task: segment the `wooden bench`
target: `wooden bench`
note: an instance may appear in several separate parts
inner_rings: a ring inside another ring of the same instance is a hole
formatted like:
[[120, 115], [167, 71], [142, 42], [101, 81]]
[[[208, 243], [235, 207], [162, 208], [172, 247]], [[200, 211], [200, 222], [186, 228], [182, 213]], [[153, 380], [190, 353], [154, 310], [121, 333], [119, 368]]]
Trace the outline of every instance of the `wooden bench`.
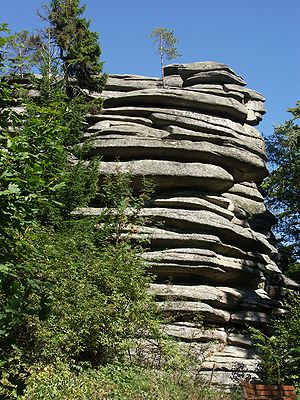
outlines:
[[296, 390], [294, 386], [289, 386], [271, 385], [253, 384], [243, 380], [242, 379], [241, 383], [243, 391], [243, 400], [296, 400]]

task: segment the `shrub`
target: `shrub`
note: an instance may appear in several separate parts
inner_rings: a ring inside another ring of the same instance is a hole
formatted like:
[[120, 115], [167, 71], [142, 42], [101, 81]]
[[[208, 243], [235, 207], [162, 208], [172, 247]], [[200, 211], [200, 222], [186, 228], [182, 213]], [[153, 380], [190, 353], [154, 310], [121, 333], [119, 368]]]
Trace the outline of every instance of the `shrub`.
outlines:
[[300, 335], [299, 331], [300, 323], [300, 295], [294, 295], [289, 298], [287, 306], [287, 313], [281, 318], [274, 321], [271, 327], [271, 336], [263, 333], [256, 329], [252, 329], [252, 335], [257, 342], [257, 346], [262, 352], [261, 360], [259, 369], [259, 373], [261, 381], [266, 384], [290, 384], [299, 385], [300, 377]]
[[77, 371], [65, 364], [61, 364], [57, 366], [50, 366], [42, 371], [37, 371], [28, 379], [26, 391], [23, 396], [19, 397], [19, 400], [39, 400], [50, 399], [61, 400], [102, 400], [106, 399], [121, 400], [219, 400], [229, 400], [234, 397], [229, 393], [214, 390], [206, 386], [200, 381], [187, 374], [182, 376], [170, 371], [159, 371], [152, 369], [145, 369], [138, 367], [134, 367], [122, 366], [118, 364], [112, 365], [108, 365], [99, 369], [89, 369]]

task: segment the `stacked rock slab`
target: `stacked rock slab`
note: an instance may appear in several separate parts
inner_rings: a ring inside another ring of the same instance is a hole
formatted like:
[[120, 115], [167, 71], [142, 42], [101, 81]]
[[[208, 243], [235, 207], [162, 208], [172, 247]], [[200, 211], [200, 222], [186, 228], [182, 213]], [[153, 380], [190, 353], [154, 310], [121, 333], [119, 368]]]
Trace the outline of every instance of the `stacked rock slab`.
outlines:
[[[152, 178], [157, 186], [152, 202], [140, 212], [151, 219], [153, 225], [140, 228], [139, 235], [148, 235], [151, 241], [150, 250], [143, 254], [157, 278], [150, 289], [163, 313], [173, 316], [172, 322], [165, 325], [165, 331], [198, 355], [202, 376], [216, 383], [230, 384], [245, 373], [254, 375], [258, 355], [245, 331], [247, 326], [264, 326], [273, 314], [280, 311], [280, 302], [269, 296], [265, 289], [270, 276], [281, 273], [272, 259], [277, 250], [270, 243], [270, 227], [275, 222], [266, 209], [258, 185], [267, 175], [264, 141], [256, 127], [264, 113], [264, 98], [257, 92], [246, 87], [244, 80], [225, 64], [214, 62], [199, 62], [190, 64], [176, 64], [165, 67], [165, 86], [160, 79], [133, 75], [110, 75], [103, 94], [104, 104], [101, 115], [90, 116], [86, 137], [95, 138], [91, 154], [101, 154], [100, 175], [115, 174], [117, 169], [132, 173], [134, 186], [139, 189], [143, 177]], [[98, 214], [102, 209], [93, 207], [84, 210], [84, 214]]]

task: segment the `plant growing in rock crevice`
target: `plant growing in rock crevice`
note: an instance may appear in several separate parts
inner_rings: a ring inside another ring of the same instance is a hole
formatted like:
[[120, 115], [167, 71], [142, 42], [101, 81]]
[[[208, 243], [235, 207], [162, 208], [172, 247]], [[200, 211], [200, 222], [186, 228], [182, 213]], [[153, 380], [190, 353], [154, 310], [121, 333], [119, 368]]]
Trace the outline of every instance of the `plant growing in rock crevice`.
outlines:
[[160, 56], [161, 72], [161, 77], [163, 82], [163, 86], [165, 86], [164, 77], [164, 59], [171, 60], [181, 56], [176, 47], [179, 41], [175, 36], [174, 30], [172, 30], [163, 27], [159, 27], [154, 29], [151, 33], [149, 37], [153, 39], [155, 45], [157, 46], [157, 50]]

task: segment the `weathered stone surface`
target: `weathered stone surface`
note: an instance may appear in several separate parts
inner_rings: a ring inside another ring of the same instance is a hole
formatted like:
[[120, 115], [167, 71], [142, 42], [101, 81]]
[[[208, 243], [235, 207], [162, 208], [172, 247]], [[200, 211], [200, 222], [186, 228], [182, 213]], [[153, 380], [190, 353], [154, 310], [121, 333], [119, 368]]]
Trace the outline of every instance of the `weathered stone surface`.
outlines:
[[251, 338], [250, 335], [244, 334], [242, 334], [230, 333], [227, 338], [228, 344], [234, 346], [249, 348], [253, 348], [254, 346], [254, 342]]
[[256, 201], [263, 202], [264, 199], [262, 195], [259, 191], [256, 184], [252, 182], [240, 182], [242, 183], [237, 183], [232, 186], [229, 190], [228, 193], [230, 193], [245, 197]]
[[243, 122], [247, 119], [248, 111], [244, 106], [234, 99], [228, 98], [202, 93], [198, 93], [193, 91], [174, 89], [147, 89], [125, 93], [121, 97], [113, 98], [105, 100], [104, 105], [106, 107], [114, 107], [138, 105], [143, 105], [166, 106], [170, 107], [174, 106], [179, 108], [183, 107], [204, 112], [212, 112], [230, 117], [239, 122]]
[[225, 311], [214, 308], [204, 303], [199, 302], [177, 301], [169, 301], [167, 302], [157, 302], [159, 309], [164, 312], [169, 312], [176, 313], [176, 315], [184, 316], [186, 312], [189, 316], [194, 313], [195, 314], [201, 315], [201, 316], [205, 322], [214, 323], [225, 323], [229, 321], [230, 317], [230, 313]]
[[168, 87], [177, 87], [181, 88], [182, 86], [182, 80], [180, 76], [176, 75], [169, 75], [164, 77], [165, 86]]
[[208, 250], [192, 249], [185, 249], [164, 250], [153, 252], [147, 252], [143, 254], [144, 258], [149, 261], [151, 265], [157, 274], [183, 275], [187, 274], [194, 275], [209, 279], [216, 282], [229, 282], [242, 283], [248, 276], [248, 285], [254, 281], [259, 282], [261, 278], [260, 270], [264, 270], [264, 265], [249, 260], [245, 260], [222, 256]]
[[[101, 135], [94, 140], [92, 149], [92, 153], [101, 154], [104, 158], [113, 159], [118, 158], [122, 160], [126, 159], [147, 158], [154, 160], [166, 159], [172, 161], [193, 162], [205, 162], [211, 169], [215, 165], [223, 167], [233, 176], [236, 181], [242, 181], [249, 179], [256, 181], [260, 181], [267, 176], [267, 171], [265, 163], [260, 157], [246, 150], [237, 147], [223, 146], [212, 143], [204, 142], [193, 142], [186, 140], [177, 140], [165, 138], [163, 141], [158, 138], [163, 136], [166, 132], [141, 125], [135, 124], [113, 125], [106, 129], [101, 131]], [[111, 134], [119, 134], [125, 132], [124, 139], [120, 136], [111, 138], [106, 135]], [[137, 137], [125, 136], [131, 133], [141, 137]]]
[[219, 215], [226, 218], [231, 221], [234, 219], [235, 215], [229, 207], [226, 208], [212, 202], [204, 196], [202, 197], [197, 197], [192, 195], [184, 197], [179, 195], [175, 196], [156, 197], [152, 202], [153, 205], [157, 207], [170, 208], [192, 209], [197, 210], [206, 210], [214, 212]]
[[176, 323], [163, 325], [163, 332], [175, 338], [184, 340], [189, 341], [197, 342], [218, 341], [226, 343], [227, 339], [227, 335], [224, 328], [214, 329], [209, 329], [199, 328], [196, 324], [185, 322], [178, 322]]
[[248, 198], [238, 195], [231, 193], [223, 193], [224, 197], [229, 199], [237, 206], [241, 208], [250, 214], [250, 215], [263, 214], [266, 210], [265, 204], [261, 201], [259, 201]]
[[244, 228], [230, 223], [227, 219], [216, 215], [210, 211], [200, 210], [185, 210], [161, 208], [146, 208], [141, 211], [141, 215], [150, 216], [159, 221], [164, 221], [167, 226], [182, 232], [189, 232], [194, 231], [198, 233], [215, 234], [225, 243], [240, 246], [245, 250], [250, 251], [259, 251], [268, 253], [276, 251], [269, 243], [262, 234], [252, 231], [248, 228]]
[[[256, 290], [236, 288], [220, 286], [199, 285], [159, 284], [150, 284], [149, 293], [160, 299], [171, 300], [169, 299], [175, 300], [200, 301], [208, 304], [214, 307], [227, 310], [242, 309], [247, 309], [261, 311], [261, 310], [268, 311], [275, 307], [281, 306], [281, 304], [277, 301], [270, 299], [266, 292], [260, 292], [260, 290]], [[238, 342], [245, 339], [245, 335], [240, 336], [235, 334], [231, 334], [231, 340]]]
[[129, 172], [133, 175], [133, 179], [135, 186], [141, 186], [141, 179], [145, 176], [154, 179], [157, 188], [167, 188], [190, 187], [206, 190], [210, 189], [213, 191], [226, 191], [233, 185], [233, 179], [231, 175], [221, 167], [207, 164], [197, 163], [182, 163], [173, 161], [153, 160], [136, 160], [138, 161], [120, 162], [100, 162], [99, 171], [101, 175], [116, 174], [118, 169], [122, 172]]
[[188, 87], [189, 90], [217, 95], [225, 97], [230, 97], [237, 100], [238, 101], [243, 104], [244, 104], [244, 96], [242, 93], [235, 91], [224, 91], [223, 86], [224, 85], [218, 84], [219, 85], [207, 84], [195, 84], [193, 85]]
[[246, 101], [251, 100], [249, 99], [254, 100], [262, 102], [265, 102], [265, 98], [258, 92], [252, 89], [247, 88], [239, 85], [231, 84], [224, 84], [223, 87], [225, 91], [236, 91], [244, 94], [245, 98]]
[[[149, 289], [165, 314], [173, 316], [172, 322], [165, 325], [165, 332], [176, 338], [181, 348], [198, 359], [196, 373], [202, 363], [202, 376], [213, 383], [236, 384], [243, 375], [255, 376], [257, 356], [253, 351], [253, 342], [243, 332], [248, 325], [264, 327], [273, 315], [279, 315], [283, 312], [281, 303], [274, 298], [282, 295], [282, 282], [273, 277], [282, 275], [273, 258], [277, 251], [270, 243], [270, 229], [275, 220], [266, 210], [258, 185], [267, 174], [264, 142], [259, 132], [254, 127], [264, 115], [264, 98], [257, 92], [246, 87], [244, 80], [225, 64], [208, 61], [189, 64], [172, 64], [164, 68], [164, 88], [161, 79], [129, 75], [110, 75], [103, 95], [105, 100], [101, 115], [89, 115], [86, 137], [93, 137], [94, 145], [89, 154], [99, 154], [102, 159], [99, 169], [102, 179], [107, 174], [115, 174], [117, 170], [131, 173], [133, 177], [133, 189], [140, 189], [143, 176], [153, 178], [156, 185], [154, 196], [138, 214], [145, 219], [145, 226], [123, 226], [119, 237], [133, 240], [146, 238], [150, 249], [142, 255], [157, 278]], [[99, 215], [103, 210], [100, 203], [97, 207], [74, 211], [79, 215]], [[154, 347], [146, 352], [149, 360], [158, 356]], [[203, 328], [194, 322], [202, 318]], [[214, 324], [217, 328], [206, 329], [208, 324]], [[102, 96], [94, 92], [93, 97]]]
[[253, 359], [259, 359], [260, 353], [257, 349], [239, 348], [241, 347], [231, 346], [225, 346], [219, 351], [214, 353], [212, 357], [230, 357], [234, 358]]
[[[226, 71], [234, 75], [236, 75], [233, 69], [232, 69], [227, 65], [222, 63], [211, 61], [206, 61], [202, 62], [197, 62], [186, 64], [177, 64], [177, 73], [183, 78], [181, 79], [185, 79], [199, 72], [216, 71]], [[168, 70], [172, 67], [170, 66], [169, 66], [164, 67]]]
[[105, 86], [105, 91], [112, 91], [123, 92], [153, 88], [157, 87], [160, 88], [162, 87], [162, 80], [158, 78], [148, 77], [137, 75], [129, 75], [115, 74], [113, 75], [109, 75]]
[[[106, 135], [122, 135], [125, 137], [132, 136], [136, 136], [144, 138], [150, 137], [151, 138], [157, 138], [161, 139], [167, 137], [168, 133], [165, 131], [141, 124], [142, 123], [115, 121], [101, 121], [89, 128], [88, 132], [93, 133], [94, 136], [99, 136], [100, 138]], [[97, 133], [97, 135], [94, 134]]]
[[[221, 70], [216, 70], [212, 71], [208, 71], [200, 72], [194, 74], [183, 80], [182, 87], [187, 87], [192, 86], [196, 84], [207, 83], [225, 83], [242, 85], [246, 85], [243, 79], [227, 71]], [[179, 71], [180, 73], [180, 68]]]
[[169, 132], [169, 138], [179, 140], [189, 140], [193, 142], [201, 141], [205, 141], [222, 145], [246, 149], [251, 151], [251, 153], [258, 155], [263, 160], [265, 160], [265, 148], [263, 143], [260, 139], [250, 138], [248, 137], [246, 140], [233, 132], [226, 132], [216, 129], [212, 132], [206, 132], [205, 126], [202, 132], [201, 129], [201, 125], [197, 124], [195, 120], [190, 120], [186, 118], [181, 118], [173, 119], [173, 123], [178, 125], [166, 125], [172, 123], [171, 118], [163, 114], [152, 114], [151, 119], [156, 127], [160, 127]]
[[96, 125], [100, 122], [100, 130], [101, 128], [103, 123], [105, 122], [108, 124], [116, 123], [116, 121], [124, 123], [129, 123], [127, 122], [140, 124], [148, 126], [152, 126], [153, 122], [149, 119], [140, 117], [122, 116], [118, 115], [110, 115], [109, 117], [101, 114], [96, 114], [98, 115], [89, 115], [88, 118], [89, 123], [94, 125], [92, 125], [90, 125], [87, 131], [96, 130], [98, 130], [99, 128], [95, 126]]
[[177, 109], [173, 107], [158, 107], [157, 105], [154, 107], [148, 107], [140, 105], [128, 106], [109, 108], [111, 107], [105, 107], [102, 111], [104, 115], [122, 115], [146, 117], [150, 118], [149, 116], [154, 113], [163, 114], [168, 114], [162, 118], [160, 115], [161, 122], [159, 122], [157, 117], [156, 125], [164, 126], [167, 125], [176, 125], [188, 128], [190, 127], [181, 125], [181, 120], [175, 117], [181, 117], [193, 119], [195, 121], [188, 121], [191, 129], [202, 132], [209, 132], [213, 134], [217, 133], [229, 136], [234, 136], [238, 138], [242, 136], [257, 138], [261, 141], [261, 145], [263, 145], [263, 140], [259, 131], [255, 128], [249, 125], [233, 121], [231, 119], [219, 117], [220, 116], [206, 114], [201, 112], [188, 109]]
[[254, 311], [239, 311], [232, 314], [231, 313], [230, 321], [233, 323], [240, 325], [252, 325], [256, 326], [265, 325], [270, 323], [270, 315], [266, 313]]
[[[215, 251], [221, 254], [236, 257], [248, 259], [249, 258], [257, 259], [258, 253], [246, 252], [237, 247], [222, 242], [220, 238], [215, 235], [192, 233], [180, 233], [173, 230], [170, 230], [152, 227], [143, 227], [138, 229], [138, 234], [151, 241], [151, 246], [153, 249], [158, 248], [177, 248], [181, 247], [194, 248], [201, 248]], [[85, 210], [78, 211], [84, 215], [93, 215], [93, 209], [89, 208]]]
[[243, 366], [242, 359], [241, 362], [236, 362], [235, 369], [230, 371], [231, 372], [225, 371], [213, 370], [205, 371], [201, 371], [201, 378], [208, 383], [214, 385], [219, 386], [223, 389], [225, 387], [231, 388], [240, 384], [241, 379], [256, 380], [259, 378], [257, 373], [250, 372]]
[[201, 301], [216, 307], [219, 308], [225, 308], [227, 304], [231, 308], [237, 307], [240, 301], [240, 297], [228, 296], [225, 292], [218, 288], [212, 286], [204, 285], [192, 285], [156, 284], [151, 284], [148, 290], [150, 294], [155, 296], [161, 299], [165, 298], [165, 299], [199, 301]]
[[258, 366], [258, 360], [254, 359], [250, 359], [231, 357], [214, 356], [209, 358], [209, 361], [204, 361], [200, 367], [204, 370], [211, 370], [216, 369], [219, 371], [224, 371], [231, 372], [237, 370], [243, 370], [249, 372], [253, 372], [253, 373], [257, 372]]
[[[151, 217], [153, 220], [165, 222], [165, 229], [154, 228], [154, 230], [148, 227], [147, 233], [152, 241], [156, 232], [159, 236], [159, 240], [163, 240], [164, 234], [166, 240], [183, 241], [187, 238], [188, 242], [196, 242], [202, 238], [203, 242], [211, 240], [211, 242], [219, 246], [224, 249], [230, 249], [238, 254], [247, 254], [238, 248], [240, 247], [249, 252], [276, 253], [276, 249], [270, 244], [263, 234], [251, 231], [251, 229], [232, 224], [226, 218], [216, 215], [209, 211], [201, 210], [191, 210], [160, 208], [144, 208], [139, 211], [139, 216], [144, 217]], [[103, 210], [102, 208], [97, 208], [87, 207], [89, 208], [79, 209], [73, 214], [88, 215], [100, 215]], [[194, 230], [198, 233], [189, 235], [189, 233]], [[215, 233], [215, 237], [208, 234]], [[231, 246], [235, 244], [238, 247]], [[200, 232], [202, 235], [197, 236]]]

